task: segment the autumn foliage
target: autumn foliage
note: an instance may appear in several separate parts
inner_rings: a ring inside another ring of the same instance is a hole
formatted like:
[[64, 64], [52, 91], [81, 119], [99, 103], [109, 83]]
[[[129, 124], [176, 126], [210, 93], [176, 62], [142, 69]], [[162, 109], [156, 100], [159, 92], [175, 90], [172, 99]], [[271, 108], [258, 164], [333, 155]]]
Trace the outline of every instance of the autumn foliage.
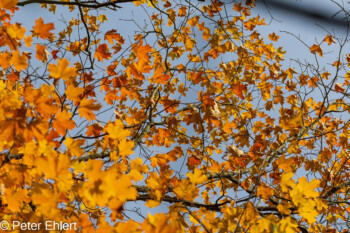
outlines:
[[[48, 219], [70, 223], [77, 223], [78, 229], [71, 229], [66, 232], [283, 232], [326, 232], [347, 231], [350, 226], [349, 186], [350, 154], [349, 101], [350, 55], [346, 53], [346, 40], [340, 40], [334, 35], [328, 35], [317, 43], [306, 45], [305, 49], [314, 56], [314, 60], [291, 67], [284, 63], [284, 48], [276, 46], [279, 36], [274, 31], [264, 38], [259, 32], [259, 27], [268, 27], [263, 18], [251, 13], [255, 1], [235, 1], [228, 3], [217, 1], [148, 0], [132, 1], [34, 1], [0, 0], [0, 181], [1, 187], [0, 220], [40, 223]], [[131, 35], [119, 30], [118, 24], [108, 24], [110, 28], [106, 29], [108, 11], [128, 11], [128, 8], [143, 9], [142, 22], [146, 25], [135, 24], [136, 32]], [[33, 17], [33, 22], [19, 23], [14, 18], [32, 4], [46, 9], [53, 14], [57, 11], [64, 12], [66, 22], [53, 21], [49, 18]], [[336, 60], [328, 61], [326, 50], [338, 50]]]

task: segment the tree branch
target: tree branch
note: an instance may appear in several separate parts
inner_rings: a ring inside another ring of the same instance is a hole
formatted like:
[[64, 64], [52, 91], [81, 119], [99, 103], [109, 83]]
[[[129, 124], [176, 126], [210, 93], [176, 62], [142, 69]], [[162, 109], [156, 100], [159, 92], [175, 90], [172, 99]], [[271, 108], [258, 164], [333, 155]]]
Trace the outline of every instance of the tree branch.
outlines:
[[90, 8], [96, 9], [104, 7], [108, 7], [110, 6], [119, 8], [117, 5], [117, 4], [122, 3], [130, 3], [139, 0], [121, 0], [102, 2], [102, 3], [95, 1], [72, 2], [65, 2], [53, 0], [28, 0], [20, 2], [19, 3], [18, 1], [17, 6], [23, 6], [31, 4], [47, 4], [66, 5], [71, 5]]
[[[196, 202], [189, 201], [175, 197], [169, 196], [170, 195], [165, 195], [161, 201], [161, 202], [176, 203], [181, 203], [185, 206], [189, 207], [193, 207], [200, 208], [200, 207], [204, 208], [208, 210], [218, 211], [218, 213], [221, 209], [220, 207], [230, 202], [231, 201], [226, 201], [222, 203], [214, 204], [207, 204]], [[148, 194], [139, 194], [137, 198], [137, 200], [144, 201], [151, 200], [155, 199]]]

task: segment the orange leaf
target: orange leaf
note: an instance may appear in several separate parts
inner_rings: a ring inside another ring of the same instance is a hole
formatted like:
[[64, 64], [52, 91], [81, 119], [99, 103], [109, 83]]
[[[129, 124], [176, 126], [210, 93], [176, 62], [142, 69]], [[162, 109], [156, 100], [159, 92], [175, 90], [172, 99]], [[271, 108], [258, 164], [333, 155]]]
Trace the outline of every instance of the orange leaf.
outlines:
[[203, 81], [203, 76], [204, 72], [202, 71], [197, 72], [193, 71], [190, 75], [190, 77], [189, 77], [195, 85], [196, 84], [197, 84]]
[[138, 60], [138, 63], [142, 63], [143, 64], [148, 61], [149, 61], [149, 59], [148, 52], [149, 54], [152, 50], [152, 48], [151, 46], [147, 44], [148, 45], [143, 46], [143, 43], [141, 39], [140, 44], [141, 45], [134, 47], [134, 51], [135, 50]]
[[38, 44], [36, 46], [36, 58], [41, 61], [43, 62], [47, 61], [48, 57], [48, 53], [46, 49], [46, 46], [45, 46]]
[[117, 34], [117, 30], [113, 29], [114, 30], [107, 31], [104, 38], [106, 40], [111, 44], [113, 44], [113, 40], [115, 40], [120, 43], [122, 44], [124, 43], [124, 39], [118, 32]]
[[268, 38], [273, 41], [278, 41], [279, 37], [279, 36], [274, 33], [270, 34], [269, 33]]
[[109, 51], [108, 48], [107, 44], [100, 44], [97, 49], [95, 53], [94, 57], [97, 58], [98, 61], [103, 61], [103, 59], [106, 59], [107, 60], [111, 58], [111, 53], [107, 52]]
[[236, 84], [234, 84], [232, 85], [233, 93], [237, 95], [239, 98], [244, 99], [243, 92], [245, 92], [247, 89], [248, 88], [244, 85], [240, 83]]
[[322, 58], [323, 54], [322, 50], [320, 46], [316, 44], [314, 44], [314, 45], [310, 47], [310, 49], [311, 53], [315, 54], [317, 52]]
[[331, 43], [336, 43], [336, 42], [332, 36], [328, 35], [324, 38], [323, 42], [324, 41], [328, 43], [329, 46]]
[[343, 88], [342, 84], [336, 83], [335, 86], [335, 90], [336, 92], [340, 92], [343, 93], [345, 89]]
[[198, 23], [199, 19], [199, 16], [195, 16], [197, 17], [194, 17], [187, 21], [188, 24], [193, 27], [194, 26]]
[[24, 40], [25, 45], [29, 48], [30, 46], [31, 48], [32, 42], [33, 40], [31, 36], [27, 36]]
[[80, 87], [74, 87], [74, 85], [68, 85], [65, 94], [66, 92], [66, 95], [69, 100], [73, 100], [75, 103], [75, 105], [77, 101], [78, 103], [82, 98], [84, 93], [84, 89]]
[[85, 144], [85, 140], [81, 139], [78, 139], [66, 138], [66, 141], [64, 143], [68, 149], [69, 153], [75, 156], [80, 156], [84, 154], [84, 150], [80, 148]]
[[87, 129], [86, 135], [89, 136], [96, 136], [100, 135], [100, 133], [103, 129], [104, 128], [97, 123], [95, 123], [93, 124], [88, 126]]
[[10, 9], [16, 7], [16, 3], [17, 5], [18, 0], [0, 0], [0, 8]]
[[164, 74], [164, 71], [162, 67], [160, 67], [155, 70], [153, 75], [151, 79], [152, 79], [152, 82], [157, 83], [165, 84], [169, 81], [170, 77], [169, 75]]
[[47, 39], [50, 35], [50, 30], [56, 29], [55, 28], [53, 23], [44, 24], [44, 22], [42, 18], [41, 17], [35, 21], [35, 26], [33, 27], [34, 31], [34, 35], [38, 36], [43, 39]]
[[10, 65], [11, 64], [10, 62], [11, 58], [9, 53], [3, 52], [5, 53], [0, 53], [0, 65], [3, 69], [3, 70], [7, 69]]
[[95, 103], [95, 100], [91, 99], [88, 100], [84, 99], [83, 99], [80, 104], [80, 106], [78, 110], [80, 116], [83, 117], [84, 117], [89, 120], [93, 120], [96, 119], [95, 114], [91, 111], [96, 111], [100, 109], [102, 107], [99, 103]]
[[67, 129], [73, 129], [75, 126], [75, 124], [73, 120], [71, 120], [71, 113], [70, 113], [65, 110], [61, 112], [57, 112], [55, 121], [53, 122], [53, 126], [57, 131], [59, 134], [64, 135]]

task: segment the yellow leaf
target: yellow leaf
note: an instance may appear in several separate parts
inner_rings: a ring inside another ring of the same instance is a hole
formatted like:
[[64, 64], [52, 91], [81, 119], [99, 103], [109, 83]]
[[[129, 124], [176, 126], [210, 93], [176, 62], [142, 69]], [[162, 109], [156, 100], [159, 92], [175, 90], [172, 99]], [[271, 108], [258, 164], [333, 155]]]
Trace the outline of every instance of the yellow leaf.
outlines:
[[148, 200], [145, 205], [150, 208], [153, 208], [158, 206], [162, 203], [161, 202], [153, 200]]
[[5, 53], [0, 53], [0, 65], [4, 70], [8, 68], [11, 64], [11, 58], [9, 53], [3, 52]]
[[78, 139], [66, 138], [65, 144], [68, 149], [69, 153], [75, 156], [80, 156], [84, 154], [84, 150], [80, 148], [85, 144], [85, 140], [81, 139]]
[[315, 203], [313, 200], [309, 200], [304, 202], [298, 207], [298, 210], [301, 216], [307, 220], [309, 224], [312, 224], [316, 222], [316, 217], [318, 216], [318, 212], [317, 212]]
[[138, 158], [132, 161], [131, 162], [130, 169], [131, 167], [130, 174], [131, 178], [136, 181], [142, 180], [143, 178], [143, 177], [142, 173], [146, 173], [148, 170], [148, 169], [147, 165], [143, 165], [144, 162], [143, 161], [141, 158]]
[[50, 76], [54, 78], [60, 78], [66, 81], [68, 81], [76, 77], [76, 68], [72, 67], [68, 67], [69, 65], [69, 61], [66, 59], [65, 58], [58, 60], [58, 65], [53, 64], [49, 64], [48, 69], [49, 73], [50, 71]]
[[296, 184], [295, 183], [291, 178], [294, 176], [294, 173], [290, 172], [286, 172], [282, 174], [281, 181], [281, 187], [283, 192], [286, 192], [291, 188], [295, 187]]
[[296, 221], [296, 220], [290, 217], [286, 217], [279, 221], [279, 223], [277, 225], [278, 232], [289, 233], [294, 233], [299, 231], [297, 229], [298, 225]]
[[196, 169], [195, 168], [194, 173], [187, 173], [187, 176], [192, 183], [196, 185], [199, 184], [200, 184], [206, 181], [207, 180], [207, 176], [203, 174], [201, 170], [200, 169]]
[[197, 17], [194, 17], [187, 21], [188, 24], [193, 27], [194, 26], [198, 23], [199, 19], [199, 16], [195, 16]]
[[278, 167], [279, 168], [284, 170], [284, 172], [287, 172], [292, 171], [293, 159], [294, 158], [291, 158], [285, 159], [285, 155], [282, 155], [282, 156], [275, 161], [275, 162]]
[[198, 195], [198, 193], [199, 189], [193, 184], [188, 180], [186, 178], [185, 180], [181, 180], [174, 188], [173, 190], [176, 195], [180, 198], [184, 198], [190, 201], [193, 201]]
[[33, 189], [31, 193], [32, 202], [36, 207], [36, 212], [43, 216], [52, 218], [58, 215], [59, 213], [57, 208], [58, 202], [58, 200], [57, 193], [55, 192], [51, 189], [49, 184], [36, 184]]
[[[28, 203], [30, 202], [30, 198], [28, 195], [28, 191], [25, 189], [18, 189], [14, 187], [6, 189], [5, 190], [5, 196], [7, 204], [7, 208], [11, 211], [15, 213], [16, 212], [20, 212], [22, 207], [24, 203]], [[4, 194], [3, 192], [2, 195]]]
[[248, 224], [252, 221], [256, 220], [259, 216], [259, 214], [257, 210], [255, 209], [254, 204], [250, 201], [249, 201], [246, 206], [244, 210], [243, 214], [240, 220], [241, 224], [244, 225]]
[[18, 50], [17, 50], [12, 53], [12, 57], [11, 61], [14, 67], [17, 71], [20, 71], [26, 69], [28, 65], [27, 58], [27, 57], [23, 52], [21, 56]]
[[269, 197], [273, 194], [273, 190], [269, 187], [264, 184], [262, 185], [260, 185], [257, 189], [257, 195], [262, 197], [264, 200], [268, 200]]
[[280, 213], [285, 215], [289, 215], [291, 212], [291, 210], [289, 209], [291, 206], [287, 201], [286, 203], [280, 204], [278, 204], [277, 208]]
[[116, 120], [115, 122], [111, 123], [109, 123], [105, 129], [105, 130], [109, 135], [110, 138], [115, 139], [122, 140], [129, 136], [130, 136], [131, 132], [127, 129], [124, 129], [124, 125], [122, 121], [120, 120]]
[[[130, 220], [126, 222], [120, 222], [122, 221], [117, 222], [116, 228], [117, 232], [128, 233], [133, 233], [138, 232], [140, 224], [139, 223], [132, 220]], [[138, 1], [132, 1], [135, 3], [140, 2]]]
[[306, 197], [311, 198], [315, 198], [319, 196], [319, 194], [315, 189], [319, 187], [320, 181], [321, 180], [316, 180], [314, 179], [310, 182], [309, 183], [305, 177], [302, 177], [298, 180], [297, 189], [299, 189]]
[[122, 139], [119, 144], [118, 146], [120, 155], [124, 156], [131, 155], [133, 152], [134, 143], [133, 141], [129, 141], [126, 139]]

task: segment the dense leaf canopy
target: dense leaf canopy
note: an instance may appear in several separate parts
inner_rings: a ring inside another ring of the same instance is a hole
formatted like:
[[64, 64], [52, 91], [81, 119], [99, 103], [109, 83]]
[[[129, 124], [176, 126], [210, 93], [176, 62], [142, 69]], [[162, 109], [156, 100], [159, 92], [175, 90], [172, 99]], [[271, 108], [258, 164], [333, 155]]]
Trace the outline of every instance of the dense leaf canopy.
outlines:
[[[304, 43], [305, 52], [313, 56], [313, 61], [293, 63], [295, 67], [284, 61], [286, 50], [276, 45], [279, 35], [260, 17], [251, 13], [255, 5], [255, 0], [247, 1], [131, 0], [86, 1], [33, 0], [0, 0], [0, 169], [1, 219], [7, 221], [9, 229], [20, 232], [17, 222], [44, 223], [47, 219], [77, 225], [68, 232], [315, 232], [347, 231], [350, 227], [349, 210], [350, 131], [349, 78], [350, 54], [346, 52], [347, 40], [331, 33], [312, 44]], [[29, 6], [44, 7], [53, 17], [34, 17], [32, 22], [18, 22], [19, 15]], [[129, 21], [135, 26], [124, 32], [120, 23], [108, 24], [118, 12], [136, 10], [138, 15], [130, 15]], [[339, 5], [339, 14], [350, 15], [343, 6]], [[270, 31], [265, 37], [261, 35], [260, 27]], [[52, 20], [59, 14], [65, 15], [61, 20]]]

